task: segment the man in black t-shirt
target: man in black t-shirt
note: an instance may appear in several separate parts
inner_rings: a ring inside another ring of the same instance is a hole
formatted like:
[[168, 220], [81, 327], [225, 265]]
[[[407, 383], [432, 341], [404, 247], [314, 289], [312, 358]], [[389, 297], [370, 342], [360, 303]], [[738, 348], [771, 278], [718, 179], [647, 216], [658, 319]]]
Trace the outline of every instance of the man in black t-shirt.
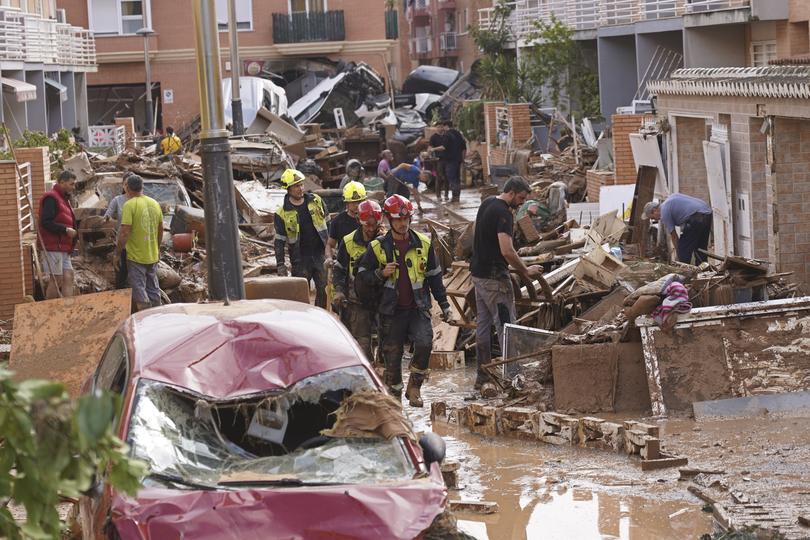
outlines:
[[519, 176], [513, 176], [507, 181], [501, 194], [484, 201], [479, 208], [476, 218], [472, 257], [470, 267], [475, 293], [477, 314], [476, 321], [476, 350], [478, 369], [475, 385], [476, 390], [488, 378], [480, 366], [491, 362], [491, 327], [495, 324], [499, 342], [503, 344], [503, 332], [504, 324], [513, 322], [516, 318], [514, 294], [509, 274], [509, 264], [527, 280], [542, 274], [542, 267], [534, 266], [526, 267], [515, 250], [513, 244], [513, 210], [521, 206], [531, 190], [526, 180]]
[[452, 193], [452, 202], [458, 203], [460, 199], [461, 182], [460, 177], [461, 165], [464, 160], [467, 148], [465, 139], [459, 131], [453, 128], [451, 122], [445, 121], [443, 161], [444, 161], [444, 170], [447, 182]]

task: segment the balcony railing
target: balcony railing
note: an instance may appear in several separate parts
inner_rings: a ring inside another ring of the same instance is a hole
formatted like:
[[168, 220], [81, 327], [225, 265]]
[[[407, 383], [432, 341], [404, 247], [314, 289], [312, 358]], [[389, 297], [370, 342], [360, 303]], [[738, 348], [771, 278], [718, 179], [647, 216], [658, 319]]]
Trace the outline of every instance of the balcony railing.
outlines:
[[432, 52], [433, 44], [433, 40], [432, 36], [423, 36], [410, 39], [410, 50], [411, 54], [418, 55], [423, 55], [428, 54]]
[[417, 11], [420, 10], [425, 10], [429, 8], [430, 4], [430, 0], [415, 0], [414, 4], [413, 5], [413, 9]]
[[94, 66], [96, 63], [94, 38], [90, 32], [82, 28], [58, 22], [52, 19], [44, 19], [36, 15], [30, 14], [11, 7], [0, 7], [0, 60], [9, 61], [20, 61], [53, 65], [57, 64], [69, 66]]
[[345, 41], [344, 13], [342, 10], [321, 12], [277, 13], [273, 13], [273, 43], [282, 44], [327, 41]]
[[453, 51], [457, 50], [457, 32], [446, 32], [441, 34], [440, 35], [440, 47], [442, 51]]
[[[512, 10], [505, 21], [515, 39], [526, 39], [535, 27], [534, 22], [538, 20], [550, 21], [552, 15], [561, 22], [576, 30], [589, 30], [604, 26], [630, 24], [640, 21], [673, 18], [688, 14], [730, 9], [744, 8], [750, 6], [750, 0], [519, 0], [507, 4]], [[478, 9], [478, 25], [484, 29], [494, 29], [496, 24], [495, 16], [496, 8]]]

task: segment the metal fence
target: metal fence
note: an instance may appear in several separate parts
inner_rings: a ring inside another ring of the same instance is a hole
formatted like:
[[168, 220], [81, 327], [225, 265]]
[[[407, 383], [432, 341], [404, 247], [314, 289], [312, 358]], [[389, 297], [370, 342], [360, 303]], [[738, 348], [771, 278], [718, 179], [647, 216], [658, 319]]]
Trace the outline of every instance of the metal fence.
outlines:
[[95, 148], [112, 148], [113, 155], [123, 152], [126, 142], [126, 132], [124, 126], [110, 125], [104, 125], [100, 126], [89, 126], [89, 146]]
[[440, 35], [440, 47], [442, 51], [453, 51], [457, 50], [457, 32], [446, 32], [441, 34]]
[[59, 64], [69, 66], [92, 66], [96, 65], [95, 44], [93, 36], [88, 30], [21, 11], [17, 8], [0, 5], [0, 60], [11, 61], [22, 61], [52, 65]]
[[273, 13], [272, 17], [273, 23], [273, 37], [274, 43], [281, 44], [326, 41], [345, 41], [344, 11], [337, 11], [288, 13]]

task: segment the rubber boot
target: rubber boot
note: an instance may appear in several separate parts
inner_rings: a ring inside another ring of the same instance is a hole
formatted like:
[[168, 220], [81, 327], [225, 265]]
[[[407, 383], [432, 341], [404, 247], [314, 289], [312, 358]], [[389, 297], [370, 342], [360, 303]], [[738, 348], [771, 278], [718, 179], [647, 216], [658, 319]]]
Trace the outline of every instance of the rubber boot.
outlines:
[[423, 401], [421, 397], [421, 388], [424, 378], [421, 374], [412, 373], [409, 378], [408, 385], [406, 391], [406, 397], [409, 401], [409, 405], [413, 407], [419, 408], [423, 407]]

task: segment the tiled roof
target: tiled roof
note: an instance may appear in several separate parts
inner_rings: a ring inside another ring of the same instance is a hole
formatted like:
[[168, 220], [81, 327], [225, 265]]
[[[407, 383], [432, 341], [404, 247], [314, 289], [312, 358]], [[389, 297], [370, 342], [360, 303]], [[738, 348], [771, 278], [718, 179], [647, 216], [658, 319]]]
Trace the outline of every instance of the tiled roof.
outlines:
[[669, 79], [648, 82], [649, 93], [660, 95], [664, 94], [706, 96], [727, 96], [785, 98], [810, 98], [810, 65], [777, 66], [736, 68], [702, 68], [680, 69], [673, 72]]
[[806, 65], [810, 64], [810, 54], [802, 54], [789, 57], [781, 58], [776, 59], [769, 62], [770, 65]]

